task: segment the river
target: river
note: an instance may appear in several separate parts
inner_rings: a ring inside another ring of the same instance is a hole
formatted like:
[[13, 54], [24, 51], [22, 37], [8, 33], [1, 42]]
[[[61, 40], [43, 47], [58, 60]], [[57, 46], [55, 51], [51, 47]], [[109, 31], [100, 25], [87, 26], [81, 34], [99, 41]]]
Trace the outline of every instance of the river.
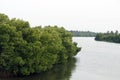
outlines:
[[77, 61], [76, 64], [76, 68], [73, 72], [70, 80], [120, 80], [120, 44], [104, 42], [95, 41], [94, 38], [82, 38], [76, 37], [78, 38], [73, 38], [74, 41], [78, 42], [78, 46], [82, 46], [82, 50], [76, 57]]
[[52, 69], [47, 72], [41, 73], [42, 74], [38, 74], [31, 76], [24, 77], [18, 78], [9, 78], [3, 79], [1, 78], [0, 80], [120, 80], [120, 44], [106, 42], [102, 42], [96, 41], [95, 42], [94, 37], [73, 37], [73, 41], [78, 43], [78, 46], [82, 47], [82, 49], [73, 59], [69, 60], [69, 62], [65, 64], [57, 65]]

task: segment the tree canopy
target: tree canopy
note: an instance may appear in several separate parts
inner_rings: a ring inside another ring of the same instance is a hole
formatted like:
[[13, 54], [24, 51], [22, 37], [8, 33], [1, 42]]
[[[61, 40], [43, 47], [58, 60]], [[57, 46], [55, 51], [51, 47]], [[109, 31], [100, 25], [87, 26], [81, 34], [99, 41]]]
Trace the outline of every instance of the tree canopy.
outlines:
[[74, 37], [95, 37], [97, 33], [88, 31], [68, 31], [72, 33]]
[[117, 30], [116, 32], [110, 31], [112, 32], [108, 31], [106, 32], [108, 33], [98, 33], [95, 38], [95, 40], [102, 41], [106, 41], [111, 42], [120, 43], [120, 35]]
[[10, 20], [8, 16], [4, 14], [0, 14], [0, 70], [2, 70], [6, 71], [15, 75], [29, 75], [33, 73], [39, 73], [43, 71], [45, 71], [52, 68], [54, 64], [67, 62], [68, 59], [73, 57], [74, 56], [79, 52], [81, 48], [79, 47], [77, 47], [77, 43], [73, 42], [72, 39], [72, 34], [64, 29], [63, 27], [60, 28], [56, 26], [46, 26], [43, 28], [38, 26], [31, 28], [28, 21], [26, 21], [19, 19], [14, 18]]

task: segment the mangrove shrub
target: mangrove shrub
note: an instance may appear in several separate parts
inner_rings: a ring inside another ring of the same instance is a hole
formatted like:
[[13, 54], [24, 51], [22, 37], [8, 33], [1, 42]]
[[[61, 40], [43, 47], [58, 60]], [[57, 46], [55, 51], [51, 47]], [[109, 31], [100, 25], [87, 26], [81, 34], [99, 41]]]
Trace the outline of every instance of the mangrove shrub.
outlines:
[[43, 71], [45, 71], [52, 68], [54, 64], [62, 63], [67, 62], [68, 59], [71, 58], [77, 54], [80, 50], [80, 49], [81, 48], [77, 47], [77, 43], [74, 43], [72, 40], [72, 34], [64, 29], [63, 27], [60, 28], [56, 26], [46, 26], [43, 28], [39, 26], [33, 27], [31, 28], [29, 24], [29, 22], [14, 18], [10, 20], [8, 16], [4, 14], [0, 14], [0, 69], [7, 72], [11, 73], [15, 75], [29, 75], [33, 73], [39, 73]]

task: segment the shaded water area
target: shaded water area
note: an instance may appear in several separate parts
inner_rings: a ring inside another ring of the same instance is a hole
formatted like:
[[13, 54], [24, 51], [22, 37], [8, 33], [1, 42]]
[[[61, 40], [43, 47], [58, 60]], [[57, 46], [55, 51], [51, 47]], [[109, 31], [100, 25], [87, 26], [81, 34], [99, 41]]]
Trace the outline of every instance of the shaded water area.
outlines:
[[68, 62], [63, 64], [59, 64], [55, 65], [52, 69], [46, 72], [43, 72], [39, 74], [34, 74], [30, 76], [18, 77], [16, 77], [12, 78], [13, 77], [0, 78], [0, 80], [69, 80], [72, 72], [75, 68], [76, 58], [71, 58], [73, 59], [68, 60]]
[[50, 70], [46, 72], [44, 72], [40, 74], [36, 74], [29, 76], [24, 77], [10, 78], [0, 78], [0, 80], [120, 80], [120, 44], [106, 42], [102, 42], [96, 41], [95, 42], [94, 37], [89, 37], [91, 38], [85, 37], [73, 37], [73, 41], [77, 42], [78, 44], [78, 46], [82, 47], [81, 53], [80, 51], [73, 59], [69, 60], [66, 64], [62, 64], [56, 65]]

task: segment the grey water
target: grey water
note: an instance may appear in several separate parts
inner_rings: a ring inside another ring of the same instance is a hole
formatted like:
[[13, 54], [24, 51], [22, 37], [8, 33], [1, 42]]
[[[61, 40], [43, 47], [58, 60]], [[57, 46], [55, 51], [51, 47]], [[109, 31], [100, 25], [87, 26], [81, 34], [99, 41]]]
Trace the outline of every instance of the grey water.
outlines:
[[120, 80], [120, 44], [105, 42], [103, 42], [95, 41], [94, 38], [84, 38], [76, 37], [78, 38], [73, 38], [74, 41], [78, 42], [78, 46], [82, 46], [83, 47], [81, 52], [76, 56], [77, 62], [75, 63], [76, 65], [76, 69], [72, 72], [72, 76], [71, 76], [70, 80]]
[[40, 73], [42, 74], [37, 74], [30, 76], [25, 77], [7, 78], [0, 78], [0, 80], [120, 80], [120, 44], [114, 43], [104, 42], [96, 41], [95, 42], [94, 37], [73, 37], [73, 41], [78, 43], [78, 46], [83, 48], [82, 49], [73, 59], [72, 59], [67, 62], [69, 63], [56, 65], [55, 66], [54, 68], [46, 72]]

